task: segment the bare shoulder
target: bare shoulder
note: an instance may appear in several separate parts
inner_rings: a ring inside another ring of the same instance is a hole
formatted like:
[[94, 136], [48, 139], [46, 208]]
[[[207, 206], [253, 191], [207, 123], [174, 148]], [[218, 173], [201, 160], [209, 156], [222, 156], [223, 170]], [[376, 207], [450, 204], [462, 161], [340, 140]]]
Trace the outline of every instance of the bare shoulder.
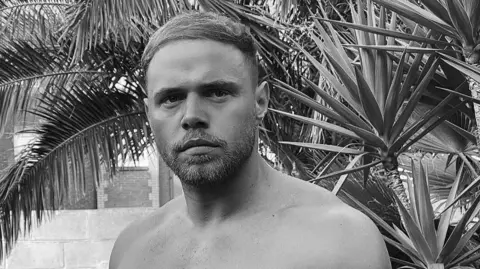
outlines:
[[152, 213], [140, 219], [134, 221], [125, 228], [122, 231], [117, 238], [110, 256], [109, 269], [118, 269], [120, 264], [121, 260], [132, 245], [144, 235], [153, 229], [157, 228], [167, 221], [167, 220], [174, 210], [176, 208], [182, 204], [184, 198], [181, 196], [176, 198]]
[[[385, 269], [390, 268], [390, 264], [389, 257], [383, 237], [374, 223], [365, 215], [359, 211], [343, 203], [332, 204], [327, 207], [321, 208], [309, 206], [304, 209], [305, 217], [309, 216], [305, 224], [310, 226], [313, 235], [317, 235], [320, 238], [329, 238], [331, 250], [333, 251], [330, 256], [331, 262], [337, 264], [338, 268], [377, 269]], [[323, 231], [319, 231], [318, 227], [322, 227]], [[317, 227], [316, 231], [314, 227]]]
[[[380, 269], [386, 269], [391, 268], [389, 257], [383, 237], [372, 220], [364, 214], [346, 204], [328, 190], [300, 180], [292, 179], [290, 190], [301, 198], [297, 198], [295, 204], [283, 214], [290, 226], [302, 229], [301, 234], [306, 233], [315, 239], [303, 241], [304, 247], [314, 250], [318, 250], [319, 253], [311, 253], [312, 263], [320, 262], [329, 264], [335, 268]], [[322, 243], [327, 244], [326, 248], [320, 247]], [[314, 259], [321, 258], [321, 261]], [[325, 255], [327, 251], [330, 255]]]

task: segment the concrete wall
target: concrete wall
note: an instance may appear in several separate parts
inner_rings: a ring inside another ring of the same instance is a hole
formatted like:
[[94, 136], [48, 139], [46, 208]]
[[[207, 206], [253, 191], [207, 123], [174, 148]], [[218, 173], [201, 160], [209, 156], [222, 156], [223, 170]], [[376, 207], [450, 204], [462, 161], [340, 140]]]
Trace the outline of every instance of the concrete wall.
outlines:
[[0, 268], [6, 269], [108, 269], [108, 262], [113, 245], [119, 233], [131, 222], [153, 212], [156, 208], [115, 208], [113, 209], [85, 210], [75, 210], [57, 211], [52, 219], [43, 223], [40, 227], [34, 229], [30, 235], [20, 239], [11, 253]]

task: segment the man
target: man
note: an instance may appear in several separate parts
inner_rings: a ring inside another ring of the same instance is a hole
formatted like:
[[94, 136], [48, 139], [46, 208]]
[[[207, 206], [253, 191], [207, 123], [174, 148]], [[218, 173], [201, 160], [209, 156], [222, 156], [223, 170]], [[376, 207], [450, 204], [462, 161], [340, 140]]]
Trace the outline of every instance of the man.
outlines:
[[389, 258], [381, 235], [374, 224], [366, 216], [343, 203], [328, 191], [317, 186], [283, 174], [270, 167], [258, 154], [258, 126], [267, 112], [270, 91], [265, 82], [257, 85], [258, 70], [255, 45], [244, 26], [219, 15], [193, 12], [175, 17], [153, 35], [146, 48], [142, 59], [146, 72], [148, 114], [160, 155], [181, 181], [184, 195], [171, 201], [147, 218], [136, 221], [122, 232], [115, 243], [110, 260], [110, 269], [197, 268], [220, 269], [237, 268], [288, 269], [325, 268], [390, 269]]

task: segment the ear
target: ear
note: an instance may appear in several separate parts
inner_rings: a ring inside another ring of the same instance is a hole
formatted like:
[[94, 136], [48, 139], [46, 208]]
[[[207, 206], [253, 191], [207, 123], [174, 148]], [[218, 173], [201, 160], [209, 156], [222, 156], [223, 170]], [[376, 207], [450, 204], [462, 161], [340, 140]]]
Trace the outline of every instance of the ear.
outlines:
[[255, 91], [255, 111], [256, 117], [258, 121], [262, 121], [268, 110], [268, 107], [270, 95], [270, 91], [268, 83], [265, 81], [258, 86], [257, 87]]

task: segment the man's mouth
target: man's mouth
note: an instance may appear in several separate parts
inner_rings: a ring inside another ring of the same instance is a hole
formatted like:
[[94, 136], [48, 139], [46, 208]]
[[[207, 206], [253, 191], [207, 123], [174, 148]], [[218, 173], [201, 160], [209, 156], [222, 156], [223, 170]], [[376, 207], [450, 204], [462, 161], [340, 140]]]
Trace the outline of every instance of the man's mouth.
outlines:
[[192, 139], [188, 141], [181, 147], [180, 151], [182, 152], [187, 150], [191, 148], [198, 147], [219, 147], [219, 145], [218, 144], [207, 140], [201, 139]]

